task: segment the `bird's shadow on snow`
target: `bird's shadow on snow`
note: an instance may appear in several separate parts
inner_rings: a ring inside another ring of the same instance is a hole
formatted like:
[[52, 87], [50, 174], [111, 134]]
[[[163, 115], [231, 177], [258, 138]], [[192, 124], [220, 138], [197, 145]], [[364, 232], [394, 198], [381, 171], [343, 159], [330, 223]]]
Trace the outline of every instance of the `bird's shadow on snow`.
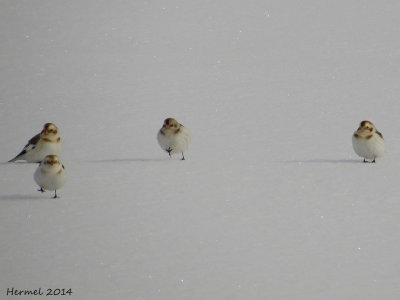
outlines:
[[348, 164], [363, 163], [363, 161], [362, 160], [352, 159], [337, 159], [339, 160], [331, 159], [312, 159], [310, 160], [292, 160], [280, 161], [283, 163], [303, 164], [316, 164], [320, 163], [339, 164], [347, 163]]
[[141, 162], [158, 162], [173, 161], [177, 159], [171, 158], [121, 158], [119, 159], [102, 159], [92, 160], [88, 160], [85, 162], [94, 163], [122, 163]]
[[33, 163], [24, 161], [20, 160], [22, 161], [8, 162], [10, 161], [0, 162], [0, 165], [10, 165], [8, 166], [15, 165], [37, 165], [40, 163]]
[[10, 194], [12, 195], [0, 195], [0, 201], [7, 201], [28, 200], [37, 200], [44, 199], [44, 197], [39, 195], [34, 196], [32, 195]]

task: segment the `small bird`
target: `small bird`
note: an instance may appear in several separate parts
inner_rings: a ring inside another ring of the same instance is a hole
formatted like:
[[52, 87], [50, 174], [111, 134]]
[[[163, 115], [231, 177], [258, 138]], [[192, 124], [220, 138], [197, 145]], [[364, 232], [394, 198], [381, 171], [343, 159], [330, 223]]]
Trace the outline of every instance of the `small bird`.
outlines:
[[45, 190], [54, 190], [54, 198], [57, 198], [57, 194], [56, 191], [64, 185], [66, 181], [66, 174], [64, 168], [64, 166], [59, 159], [57, 155], [47, 155], [40, 163], [34, 174], [34, 178], [35, 182], [39, 185], [40, 189], [37, 191], [45, 192]]
[[15, 157], [8, 162], [13, 162], [23, 160], [29, 163], [38, 163], [42, 161], [46, 156], [52, 154], [57, 155], [61, 155], [61, 138], [57, 126], [52, 123], [46, 123], [43, 128], [41, 132], [30, 139], [21, 152]]
[[383, 136], [376, 128], [372, 122], [368, 121], [362, 121], [358, 129], [354, 133], [352, 139], [353, 148], [357, 155], [364, 158], [364, 162], [369, 162], [376, 163], [376, 158], [382, 156], [385, 150], [385, 144]]
[[187, 149], [191, 141], [191, 133], [183, 125], [179, 123], [173, 118], [166, 118], [162, 127], [159, 131], [157, 136], [158, 142], [162, 149], [167, 152], [171, 158], [171, 154], [182, 153], [182, 160], [186, 160], [185, 159], [183, 152]]

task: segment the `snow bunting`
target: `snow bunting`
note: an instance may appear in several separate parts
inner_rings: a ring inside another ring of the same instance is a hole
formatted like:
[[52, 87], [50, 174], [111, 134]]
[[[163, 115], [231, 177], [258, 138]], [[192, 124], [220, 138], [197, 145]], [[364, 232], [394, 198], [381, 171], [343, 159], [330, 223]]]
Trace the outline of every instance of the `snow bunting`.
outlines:
[[385, 150], [385, 145], [383, 135], [378, 131], [376, 129], [373, 123], [369, 121], [362, 121], [358, 129], [354, 133], [352, 139], [353, 148], [357, 155], [364, 158], [364, 162], [367, 162], [368, 159], [375, 163], [376, 158], [382, 156]]
[[171, 158], [171, 154], [182, 153], [182, 160], [186, 159], [185, 158], [183, 152], [187, 149], [191, 141], [191, 134], [182, 124], [178, 123], [175, 119], [171, 118], [166, 118], [163, 125], [159, 131], [157, 136], [158, 142], [162, 149], [167, 152]]
[[21, 152], [15, 157], [8, 162], [14, 162], [20, 160], [24, 160], [30, 163], [38, 163], [42, 161], [46, 156], [51, 154], [58, 155], [61, 153], [61, 140], [57, 126], [51, 123], [46, 123], [43, 128], [41, 132], [30, 139]]
[[55, 193], [53, 198], [57, 198], [56, 190], [60, 188], [65, 184], [66, 180], [66, 174], [64, 170], [64, 166], [56, 155], [47, 155], [41, 162], [36, 170], [34, 174], [34, 180], [40, 187], [39, 191], [43, 192], [46, 190], [54, 190]]

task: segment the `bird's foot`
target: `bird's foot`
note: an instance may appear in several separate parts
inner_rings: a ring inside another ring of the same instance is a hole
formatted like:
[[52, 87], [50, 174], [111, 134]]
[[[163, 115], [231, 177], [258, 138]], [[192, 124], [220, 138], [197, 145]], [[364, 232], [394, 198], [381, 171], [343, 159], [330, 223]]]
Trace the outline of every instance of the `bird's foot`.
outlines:
[[169, 157], [171, 157], [171, 153], [172, 149], [170, 148], [166, 149], [167, 153], [168, 151]]
[[365, 159], [362, 161], [365, 163], [376, 163], [376, 160], [375, 159], [371, 161], [369, 161]]

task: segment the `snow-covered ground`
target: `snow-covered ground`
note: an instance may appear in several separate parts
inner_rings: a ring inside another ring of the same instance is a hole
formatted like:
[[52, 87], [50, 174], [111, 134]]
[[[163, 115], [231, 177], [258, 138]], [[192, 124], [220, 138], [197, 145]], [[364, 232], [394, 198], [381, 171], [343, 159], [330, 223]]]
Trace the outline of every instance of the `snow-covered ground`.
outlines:
[[[206, 0], [202, 1], [164, 0], [107, 1], [3, 0], [0, 11], [0, 135], [1, 139], [0, 192], [0, 299], [17, 298], [6, 295], [6, 289], [72, 289], [72, 296], [50, 297], [73, 299], [356, 299], [400, 300], [400, 230], [399, 171], [400, 51], [400, 3], [395, 1], [364, 1]], [[32, 177], [36, 164], [6, 164], [47, 121], [59, 125], [63, 141], [63, 161], [69, 176], [67, 184], [58, 191], [60, 199], [51, 199], [51, 192], [39, 193]], [[388, 152], [375, 164], [363, 164], [352, 150], [351, 135], [363, 119], [372, 120], [385, 137]], [[174, 117], [191, 130], [194, 138], [184, 161], [169, 158], [157, 144], [156, 135], [165, 117]]]

